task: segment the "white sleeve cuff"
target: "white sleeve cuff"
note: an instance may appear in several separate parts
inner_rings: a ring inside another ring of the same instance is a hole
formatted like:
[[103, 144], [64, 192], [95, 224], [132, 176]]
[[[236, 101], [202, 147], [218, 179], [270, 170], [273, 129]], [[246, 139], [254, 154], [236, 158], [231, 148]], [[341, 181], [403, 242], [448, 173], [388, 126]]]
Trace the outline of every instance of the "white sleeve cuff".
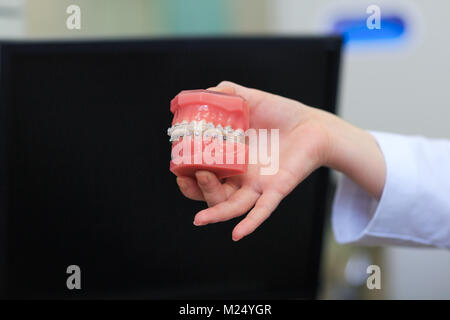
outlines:
[[[423, 178], [431, 173], [420, 171], [435, 164], [425, 160], [423, 153], [427, 146], [425, 139], [420, 137], [408, 137], [400, 135], [376, 132], [371, 132], [377, 141], [384, 155], [387, 170], [385, 184], [381, 198], [378, 202], [346, 176], [341, 176], [338, 185], [333, 205], [332, 224], [336, 239], [340, 243], [346, 243], [355, 242], [366, 245], [403, 245], [448, 247], [450, 237], [448, 233], [450, 222], [450, 215], [433, 215], [433, 207], [428, 205], [436, 199], [428, 199], [433, 195], [424, 194], [422, 186], [426, 182]], [[442, 223], [448, 223], [443, 228]], [[446, 187], [450, 187], [448, 183]]]

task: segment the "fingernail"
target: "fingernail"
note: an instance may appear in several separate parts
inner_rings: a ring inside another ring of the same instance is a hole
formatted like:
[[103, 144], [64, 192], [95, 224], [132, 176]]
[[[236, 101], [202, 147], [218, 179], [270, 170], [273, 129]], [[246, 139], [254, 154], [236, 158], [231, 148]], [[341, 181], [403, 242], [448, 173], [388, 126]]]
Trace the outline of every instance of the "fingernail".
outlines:
[[199, 213], [197, 213], [194, 218], [194, 220], [193, 224], [196, 226], [202, 226], [206, 224], [207, 223], [202, 222], [201, 216], [203, 215]]
[[193, 224], [196, 226], [200, 226], [205, 225], [201, 223], [194, 219]]

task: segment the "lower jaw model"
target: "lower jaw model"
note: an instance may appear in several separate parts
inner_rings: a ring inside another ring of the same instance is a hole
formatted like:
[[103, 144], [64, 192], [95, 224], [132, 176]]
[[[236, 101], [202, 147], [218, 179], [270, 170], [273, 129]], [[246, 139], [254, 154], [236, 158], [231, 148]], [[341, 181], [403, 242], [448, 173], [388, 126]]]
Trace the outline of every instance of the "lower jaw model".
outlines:
[[172, 159], [170, 163], [170, 169], [176, 176], [195, 176], [195, 172], [199, 170], [207, 170], [215, 173], [219, 179], [245, 173], [247, 169], [247, 158], [248, 148], [245, 143], [245, 132], [249, 126], [249, 110], [244, 99], [239, 96], [204, 90], [186, 90], [180, 92], [171, 102], [171, 111], [174, 115], [172, 125], [167, 132], [172, 143]]

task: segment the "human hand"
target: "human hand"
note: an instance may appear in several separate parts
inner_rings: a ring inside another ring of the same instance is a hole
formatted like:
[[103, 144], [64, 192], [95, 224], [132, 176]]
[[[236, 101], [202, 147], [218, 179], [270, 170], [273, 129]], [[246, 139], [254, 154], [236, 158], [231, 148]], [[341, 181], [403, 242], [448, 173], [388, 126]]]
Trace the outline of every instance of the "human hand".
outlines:
[[373, 137], [366, 132], [351, 125], [331, 114], [305, 105], [299, 102], [259, 90], [248, 88], [226, 81], [209, 90], [241, 95], [246, 100], [250, 110], [250, 129], [279, 129], [279, 170], [273, 175], [260, 175], [261, 164], [249, 165], [246, 173], [219, 181], [213, 173], [206, 171], [196, 171], [196, 179], [185, 177], [178, 177], [177, 182], [182, 193], [190, 199], [205, 201], [210, 207], [197, 213], [194, 219], [194, 225], [201, 226], [231, 219], [249, 212], [235, 227], [232, 233], [232, 240], [237, 241], [251, 233], [270, 216], [282, 199], [286, 196], [302, 181], [316, 169], [322, 166], [328, 166], [343, 172], [352, 178], [376, 198], [380, 197], [384, 184], [385, 168], [384, 159]]

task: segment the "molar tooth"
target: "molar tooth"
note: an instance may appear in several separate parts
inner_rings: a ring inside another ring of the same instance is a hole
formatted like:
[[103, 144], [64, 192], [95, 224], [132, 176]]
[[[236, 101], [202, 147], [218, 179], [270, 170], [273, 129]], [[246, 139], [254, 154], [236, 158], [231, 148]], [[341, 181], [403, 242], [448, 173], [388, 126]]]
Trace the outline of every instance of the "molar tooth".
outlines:
[[172, 134], [176, 134], [183, 133], [187, 130], [186, 129], [182, 127], [180, 127], [176, 128], [175, 130], [173, 130]]
[[167, 129], [168, 136], [169, 134], [170, 136], [173, 132], [173, 131], [180, 128], [181, 124], [179, 123], [180, 122], [176, 123]]
[[186, 129], [187, 128], [181, 127], [177, 127], [176, 129], [172, 131], [171, 137], [171, 141], [178, 141], [180, 137], [182, 137], [187, 134]]

